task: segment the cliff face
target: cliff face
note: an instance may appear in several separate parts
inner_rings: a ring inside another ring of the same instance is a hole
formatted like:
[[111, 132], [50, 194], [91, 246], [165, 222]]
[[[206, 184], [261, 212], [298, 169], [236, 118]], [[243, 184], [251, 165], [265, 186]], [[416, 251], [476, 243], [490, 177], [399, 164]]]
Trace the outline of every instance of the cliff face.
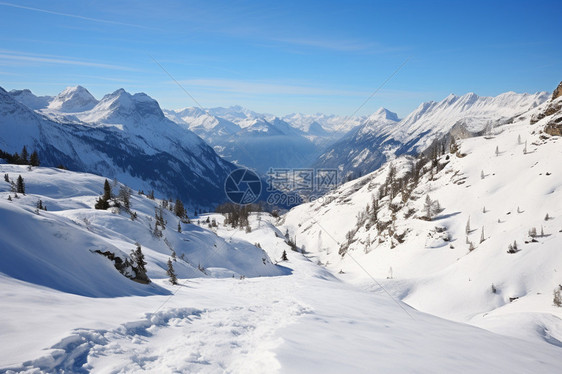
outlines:
[[560, 83], [556, 89], [554, 91], [552, 96], [552, 100], [554, 100], [561, 96], [562, 96], [562, 82], [560, 82]]
[[544, 129], [545, 133], [554, 136], [562, 136], [562, 82], [561, 82], [553, 92], [552, 97], [545, 109], [541, 112], [532, 116], [530, 121], [532, 125], [533, 124], [548, 116], [552, 116], [552, 117], [547, 124]]

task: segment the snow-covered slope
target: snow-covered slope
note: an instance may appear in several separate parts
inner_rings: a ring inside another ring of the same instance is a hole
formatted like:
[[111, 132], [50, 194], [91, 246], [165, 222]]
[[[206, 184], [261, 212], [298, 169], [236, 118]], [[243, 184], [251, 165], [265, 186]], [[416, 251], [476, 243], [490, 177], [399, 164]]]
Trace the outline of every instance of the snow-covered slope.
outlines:
[[[149, 228], [157, 202], [135, 194], [132, 199], [132, 210], [139, 214], [133, 222], [125, 212], [92, 210], [91, 205], [104, 181], [101, 177], [46, 168], [28, 169], [22, 166], [0, 165], [0, 172], [25, 177], [27, 194], [17, 199], [7, 189], [8, 183], [0, 184], [0, 252], [0, 297], [3, 303], [0, 318], [0, 372], [7, 372], [202, 372], [257, 373], [416, 372], [449, 373], [460, 368], [467, 373], [495, 373], [505, 371], [523, 373], [557, 373], [561, 363], [559, 347], [505, 337], [479, 329], [421, 313], [381, 295], [359, 290], [336, 279], [327, 271], [297, 252], [292, 252], [269, 214], [250, 216], [251, 233], [222, 225], [222, 215], [210, 215], [219, 225], [211, 231], [204, 228], [206, 217], [197, 217], [192, 224], [184, 224], [181, 234], [175, 230], [175, 217], [164, 209], [168, 225], [162, 238], [153, 237]], [[127, 253], [136, 243], [140, 242], [148, 263], [148, 273], [154, 282], [143, 286], [120, 275], [106, 258], [89, 250], [95, 248]], [[179, 257], [173, 264], [181, 283], [173, 287], [167, 280], [165, 263], [172, 255], [172, 247]], [[48, 211], [33, 211], [38, 198], [46, 204]], [[284, 250], [289, 260], [274, 266], [270, 260], [279, 260]], [[7, 266], [5, 260], [16, 266]]]
[[[504, 334], [562, 345], [562, 309], [553, 305], [553, 292], [562, 282], [562, 172], [562, 137], [546, 135], [542, 130], [559, 113], [551, 113], [532, 125], [530, 119], [553, 105], [549, 102], [490, 130], [489, 134], [457, 141], [460, 151], [454, 154], [447, 153], [434, 162], [428, 162], [420, 172], [413, 157], [403, 156], [392, 161], [373, 173], [348, 183], [319, 201], [294, 208], [283, 219], [292, 237], [319, 261], [335, 272], [342, 271], [341, 278], [368, 288], [374, 287], [371, 275], [396, 297], [420, 310], [455, 320], [471, 323]], [[413, 136], [428, 129], [411, 127]], [[449, 99], [457, 103], [470, 97]], [[413, 115], [404, 122], [412, 124]], [[407, 139], [410, 133], [406, 132], [401, 140]], [[431, 220], [426, 220], [430, 208]]]
[[[206, 206], [217, 204], [226, 199], [223, 188], [223, 182], [234, 166], [221, 158], [199, 137], [187, 129], [167, 119], [162, 112], [157, 102], [144, 94], [132, 95], [121, 89], [107, 95], [90, 110], [68, 114], [50, 109], [38, 114], [14, 99], [0, 88], [0, 149], [11, 153], [19, 152], [25, 144], [29, 150], [36, 149], [43, 165], [52, 166], [62, 164], [70, 169], [90, 172], [118, 179], [137, 189], [148, 191], [153, 189], [161, 196], [178, 197], [188, 203]], [[69, 101], [74, 103], [74, 95], [70, 95]]]
[[98, 102], [90, 93], [88, 90], [79, 85], [74, 87], [69, 87], [64, 90], [55, 97], [50, 102], [47, 109], [51, 111], [56, 111], [66, 113], [70, 113], [81, 112], [92, 109]]
[[[518, 94], [511, 91], [494, 97], [481, 97], [473, 93], [469, 93], [462, 96], [450, 95], [440, 102], [429, 102], [423, 103], [405, 118], [398, 122], [395, 116], [388, 117], [377, 113], [369, 118], [360, 126], [355, 128], [326, 150], [315, 163], [315, 167], [325, 167], [338, 168], [344, 176], [351, 175], [356, 177], [375, 170], [386, 161], [402, 154], [416, 154], [426, 149], [437, 139], [441, 139], [456, 126], [471, 133], [483, 132], [490, 125], [504, 122], [545, 102], [549, 96], [546, 92], [531, 94]], [[384, 121], [377, 120], [384, 116]]]
[[[4, 181], [0, 185], [0, 230], [1, 254], [0, 273], [23, 281], [69, 293], [94, 297], [110, 297], [132, 295], [144, 295], [168, 292], [160, 288], [150, 285], [144, 286], [132, 281], [120, 274], [109, 260], [94, 251], [111, 252], [124, 260], [137, 243], [141, 244], [148, 263], [147, 269], [150, 278], [166, 278], [166, 261], [175, 252], [177, 259], [175, 269], [182, 277], [275, 275], [282, 274], [282, 270], [275, 267], [264, 252], [255, 246], [233, 240], [226, 242], [211, 231], [192, 224], [180, 223], [180, 219], [167, 209], [162, 209], [164, 218], [168, 225], [160, 237], [153, 235], [155, 209], [162, 206], [162, 201], [151, 200], [144, 196], [134, 194], [131, 198], [131, 213], [122, 209], [98, 210], [92, 209], [103, 188], [104, 178], [90, 174], [78, 173], [49, 168], [34, 168], [30, 171], [25, 166], [0, 165], [0, 172], [15, 181], [20, 174], [25, 182], [26, 195], [10, 193], [10, 184]], [[47, 211], [35, 209], [39, 200], [47, 207]], [[113, 192], [117, 195], [121, 185], [113, 186]], [[178, 224], [182, 225], [182, 231], [178, 232]], [[134, 211], [136, 218], [130, 218]], [[203, 273], [199, 268], [207, 269]]]
[[11, 90], [9, 93], [14, 99], [28, 107], [34, 110], [45, 109], [54, 98], [50, 96], [37, 96], [32, 93], [29, 89], [25, 89], [21, 90]]

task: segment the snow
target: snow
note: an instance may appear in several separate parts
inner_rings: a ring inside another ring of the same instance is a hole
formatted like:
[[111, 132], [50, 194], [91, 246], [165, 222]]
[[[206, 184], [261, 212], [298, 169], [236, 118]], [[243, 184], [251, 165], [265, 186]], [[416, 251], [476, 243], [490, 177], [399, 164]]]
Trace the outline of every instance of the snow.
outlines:
[[[559, 348], [548, 344], [497, 335], [477, 328], [427, 315], [391, 299], [379, 289], [363, 290], [340, 281], [327, 270], [302, 254], [290, 250], [275, 219], [266, 213], [253, 213], [250, 217], [251, 232], [224, 226], [222, 215], [212, 214], [193, 218], [192, 224], [185, 224], [181, 234], [175, 231], [176, 221], [170, 211], [163, 211], [169, 227], [163, 232], [166, 240], [155, 238], [149, 233], [149, 224], [157, 202], [138, 195], [132, 197], [132, 209], [139, 214], [134, 222], [124, 212], [95, 210], [90, 207], [102, 189], [103, 177], [48, 168], [32, 168], [1, 164], [0, 172], [25, 178], [27, 194], [8, 202], [9, 186], [5, 181], [0, 187], [0, 236], [2, 261], [0, 265], [0, 296], [3, 301], [3, 312], [0, 316], [0, 372], [203, 372], [261, 373], [324, 372], [423, 372], [446, 373], [462, 368], [463, 372], [486, 373], [513, 371], [524, 373], [556, 373], [561, 363]], [[119, 274], [104, 257], [90, 252], [89, 248], [104, 248], [127, 253], [137, 240], [142, 246], [152, 283], [147, 285], [136, 283]], [[187, 259], [173, 262], [181, 282], [177, 287], [168, 284], [164, 264], [171, 255], [170, 246]], [[47, 205], [49, 211], [33, 211], [38, 198]], [[218, 228], [207, 229], [206, 218], [218, 221]], [[272, 264], [280, 259], [284, 250], [290, 261]], [[197, 265], [205, 266], [207, 275], [196, 269]]]
[[380, 109], [323, 151], [313, 166], [320, 168], [340, 168], [344, 179], [348, 174], [361, 175], [377, 170], [386, 161], [395, 156], [406, 154], [416, 154], [425, 150], [436, 140], [446, 136], [453, 129], [475, 135], [493, 126], [505, 123], [545, 102], [550, 95], [544, 91], [534, 94], [508, 92], [494, 97], [481, 97], [473, 93], [457, 96], [452, 94], [439, 102], [425, 102], [403, 119], [399, 120], [395, 114], [383, 108]]
[[[528, 122], [533, 114], [544, 110], [545, 103], [519, 116], [512, 121], [495, 127], [490, 135], [460, 140], [459, 145], [464, 157], [449, 154], [440, 158], [444, 168], [432, 177], [427, 171], [403, 208], [395, 213], [390, 212], [388, 197], [380, 201], [379, 221], [390, 223], [396, 235], [404, 235], [403, 243], [376, 228], [357, 223], [368, 205], [378, 196], [379, 187], [384, 184], [391, 164], [397, 169], [399, 175], [411, 169], [413, 159], [408, 156], [400, 157], [375, 172], [346, 184], [315, 202], [296, 207], [284, 216], [284, 226], [311, 255], [334, 273], [344, 272], [337, 277], [367, 290], [380, 291], [370, 277], [375, 277], [392, 295], [419, 310], [456, 321], [472, 324], [499, 333], [542, 343], [546, 342], [558, 347], [562, 347], [562, 309], [553, 306], [553, 290], [562, 282], [560, 266], [562, 259], [562, 207], [560, 200], [562, 186], [560, 137], [551, 137], [541, 132], [550, 116], [533, 125]], [[439, 202], [443, 210], [431, 221], [420, 220], [427, 195]], [[356, 231], [346, 255], [342, 257], [338, 252], [349, 231]], [[452, 102], [479, 100], [472, 94], [462, 98], [451, 96], [445, 100]], [[516, 241], [521, 252], [508, 254], [508, 246]], [[528, 233], [533, 226], [539, 234], [532, 243]], [[515, 94], [505, 94], [500, 101], [513, 99]], [[469, 219], [471, 231], [467, 236], [465, 229]], [[467, 240], [474, 244], [475, 250], [470, 252]], [[393, 203], [399, 203], [402, 196], [399, 192]], [[408, 209], [416, 209], [412, 216], [407, 215]], [[485, 241], [479, 242], [483, 229]], [[392, 224], [393, 213], [397, 220]]]
[[88, 90], [81, 86], [76, 86], [74, 87], [68, 87], [51, 100], [46, 111], [55, 111], [65, 113], [73, 113], [86, 111], [95, 107], [98, 102], [90, 93]]

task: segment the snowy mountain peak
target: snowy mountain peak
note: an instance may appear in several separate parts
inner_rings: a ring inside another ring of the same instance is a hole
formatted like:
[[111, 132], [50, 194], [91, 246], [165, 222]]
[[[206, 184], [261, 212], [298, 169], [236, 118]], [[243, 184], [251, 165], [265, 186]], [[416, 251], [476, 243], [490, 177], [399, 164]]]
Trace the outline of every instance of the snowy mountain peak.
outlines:
[[28, 89], [21, 90], [10, 90], [9, 95], [17, 101], [23, 104], [29, 108], [34, 110], [45, 109], [54, 98], [50, 96], [37, 96]]
[[121, 119], [133, 116], [140, 116], [146, 118], [151, 118], [155, 117], [160, 119], [164, 119], [164, 115], [157, 101], [144, 93], [137, 93], [133, 95], [121, 88], [112, 93], [105, 95], [99, 103], [89, 112], [87, 122], [111, 121], [117, 118]]
[[98, 102], [92, 94], [85, 88], [79, 85], [72, 87], [68, 87], [60, 93], [52, 100], [48, 106], [49, 110], [57, 111], [67, 113], [74, 113], [87, 111], [95, 107]]
[[381, 120], [398, 122], [399, 120], [398, 116], [396, 113], [392, 112], [385, 108], [382, 107], [375, 112], [375, 113], [370, 116], [369, 115], [368, 121], [374, 121]]

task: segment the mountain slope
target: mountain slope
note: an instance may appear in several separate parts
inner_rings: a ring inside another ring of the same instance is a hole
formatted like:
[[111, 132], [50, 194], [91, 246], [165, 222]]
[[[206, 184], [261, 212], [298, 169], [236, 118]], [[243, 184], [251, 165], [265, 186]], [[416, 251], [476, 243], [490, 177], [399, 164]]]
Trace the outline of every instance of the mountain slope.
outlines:
[[9, 93], [14, 99], [28, 107], [34, 110], [45, 109], [54, 98], [50, 96], [37, 96], [32, 93], [29, 89], [25, 89], [21, 90], [11, 90]]
[[267, 173], [270, 168], [295, 168], [308, 166], [320, 152], [321, 147], [316, 140], [321, 132], [316, 128], [317, 133], [310, 136], [281, 119], [276, 117], [266, 118], [267, 115], [262, 115], [236, 106], [229, 108], [213, 108], [205, 110], [197, 108], [188, 108], [178, 111], [165, 111], [167, 117], [174, 121], [187, 127], [207, 141], [223, 157], [237, 164], [251, 168], [263, 174]]
[[90, 93], [88, 90], [81, 86], [77, 86], [73, 87], [69, 87], [64, 90], [55, 97], [53, 99], [49, 104], [47, 110], [56, 111], [66, 113], [70, 113], [81, 112], [92, 109], [98, 102]]
[[348, 183], [319, 201], [294, 208], [284, 218], [285, 226], [300, 245], [334, 272], [342, 271], [341, 278], [369, 289], [373, 289], [372, 275], [393, 295], [420, 310], [455, 320], [471, 323], [504, 334], [562, 345], [562, 309], [553, 306], [553, 292], [562, 282], [559, 266], [562, 262], [562, 206], [560, 202], [562, 191], [562, 177], [559, 166], [562, 159], [561, 138], [543, 133], [544, 127], [559, 113], [551, 113], [535, 123], [530, 120], [554, 103], [547, 102], [507, 123], [494, 127], [487, 135], [459, 140], [460, 150], [455, 154], [446, 154], [420, 168], [420, 162], [409, 156], [403, 156], [385, 164], [380, 170]]
[[[130, 213], [123, 209], [98, 210], [92, 209], [103, 187], [104, 177], [40, 167], [29, 170], [25, 166], [7, 165], [0, 165], [0, 170], [13, 181], [21, 174], [26, 186], [26, 195], [10, 193], [10, 185], [3, 181], [0, 185], [0, 253], [0, 273], [19, 280], [68, 293], [92, 297], [112, 297], [134, 295], [167, 294], [168, 290], [152, 285], [141, 285], [120, 274], [109, 259], [94, 251], [110, 252], [124, 261], [137, 244], [141, 244], [148, 263], [147, 269], [149, 278], [166, 278], [166, 262], [169, 257], [177, 256], [178, 260], [174, 263], [177, 274], [182, 277], [229, 276], [241, 276], [278, 275], [284, 272], [275, 267], [262, 250], [252, 245], [235, 241], [227, 242], [219, 238], [211, 231], [189, 224], [181, 223], [183, 230], [178, 233], [179, 218], [163, 206], [161, 201], [154, 201], [137, 194], [131, 195], [131, 209], [136, 215], [133, 220]], [[155, 209], [161, 209], [164, 219], [169, 225], [160, 236], [154, 234], [154, 221]], [[36, 209], [36, 205], [39, 200], [47, 207], [47, 211]], [[113, 193], [117, 195], [121, 185], [113, 186]], [[210, 268], [203, 273], [198, 268]]]
[[[94, 107], [88, 111], [72, 113], [72, 122], [57, 122], [37, 113], [14, 100], [9, 94], [0, 88], [0, 148], [11, 153], [20, 151], [25, 144], [30, 149], [37, 149], [43, 165], [52, 166], [62, 164], [73, 170], [85, 171], [118, 179], [137, 189], [148, 191], [153, 189], [162, 196], [177, 197], [192, 205], [211, 206], [226, 200], [222, 183], [234, 166], [221, 158], [201, 139], [190, 131], [165, 118], [156, 101], [143, 94], [132, 95], [122, 90], [107, 95]], [[65, 113], [54, 111], [45, 114], [54, 119], [67, 118]]]
[[[0, 172], [25, 177], [27, 194], [16, 199], [6, 183], [0, 184], [0, 249], [3, 261], [21, 254], [16, 271], [0, 261], [0, 298], [4, 301], [0, 320], [0, 372], [223, 372], [246, 373], [311, 372], [414, 372], [449, 373], [459, 368], [468, 373], [495, 373], [505, 371], [523, 373], [556, 373], [561, 362], [559, 348], [545, 344], [510, 338], [424, 314], [381, 295], [363, 291], [339, 281], [326, 270], [290, 248], [268, 214], [250, 216], [251, 233], [223, 225], [224, 216], [213, 214], [206, 217], [218, 221], [218, 226], [209, 231], [194, 223], [184, 225], [181, 234], [174, 229], [175, 218], [164, 208], [163, 215], [169, 222], [162, 238], [152, 237], [150, 225], [155, 206], [162, 204], [137, 195], [132, 197], [132, 209], [139, 214], [133, 222], [124, 211], [100, 211], [90, 208], [103, 182], [101, 177], [46, 168], [0, 165]], [[128, 252], [135, 240], [142, 244], [153, 283], [143, 286], [120, 275], [103, 256], [88, 251], [93, 248]], [[166, 262], [172, 255], [173, 247], [179, 258], [172, 263], [181, 281], [174, 287], [167, 281]], [[64, 287], [48, 287], [44, 276], [73, 274]], [[15, 224], [26, 224], [33, 236], [16, 229], [17, 236], [7, 224], [13, 219]], [[41, 198], [49, 208], [34, 213], [35, 201]], [[289, 253], [282, 266], [272, 264], [270, 259], [280, 259], [283, 251]], [[89, 289], [98, 293], [69, 292], [69, 286], [82, 291]], [[32, 263], [42, 259], [38, 267]]]
[[[338, 168], [344, 177], [351, 175], [355, 177], [375, 170], [386, 161], [403, 154], [416, 154], [428, 148], [435, 140], [444, 138], [455, 127], [460, 131], [475, 133], [486, 131], [487, 126], [504, 122], [539, 105], [548, 99], [548, 94], [544, 92], [533, 94], [520, 94], [509, 92], [493, 97], [480, 97], [472, 92], [462, 96], [450, 95], [440, 102], [427, 102], [422, 104], [405, 118], [398, 122], [394, 116], [386, 118], [382, 121], [369, 118], [359, 127], [352, 130], [341, 139], [328, 148], [315, 163], [316, 167]], [[376, 113], [375, 118], [380, 117], [382, 113]]]

